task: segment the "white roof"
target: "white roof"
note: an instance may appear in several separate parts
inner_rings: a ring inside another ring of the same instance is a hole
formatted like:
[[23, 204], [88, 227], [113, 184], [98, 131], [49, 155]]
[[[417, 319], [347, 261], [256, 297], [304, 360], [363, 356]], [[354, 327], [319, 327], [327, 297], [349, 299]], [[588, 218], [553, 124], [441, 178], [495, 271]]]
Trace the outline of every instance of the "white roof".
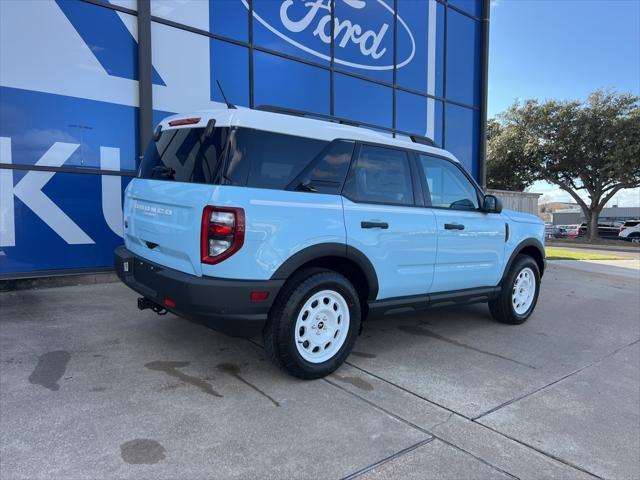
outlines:
[[[179, 114], [168, 117], [161, 121], [162, 129], [205, 127], [208, 122], [212, 118], [216, 120], [216, 126], [235, 126], [329, 141], [336, 139], [347, 139], [372, 142], [405, 148], [439, 155], [458, 161], [452, 154], [442, 149], [421, 144], [402, 137], [393, 138], [388, 134], [381, 133], [370, 129], [310, 118], [239, 107], [235, 109], [211, 109]], [[199, 123], [172, 127], [168, 123], [173, 120], [200, 117]]]

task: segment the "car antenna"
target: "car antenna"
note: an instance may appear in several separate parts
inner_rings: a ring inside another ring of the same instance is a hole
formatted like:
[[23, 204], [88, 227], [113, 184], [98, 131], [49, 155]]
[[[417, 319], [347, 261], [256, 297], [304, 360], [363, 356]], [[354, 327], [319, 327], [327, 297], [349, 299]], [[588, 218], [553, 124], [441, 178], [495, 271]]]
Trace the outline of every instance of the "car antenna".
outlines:
[[237, 108], [234, 104], [230, 103], [227, 99], [220, 83], [219, 80], [216, 79], [217, 84], [224, 100], [227, 106], [227, 108], [231, 109], [235, 109]]

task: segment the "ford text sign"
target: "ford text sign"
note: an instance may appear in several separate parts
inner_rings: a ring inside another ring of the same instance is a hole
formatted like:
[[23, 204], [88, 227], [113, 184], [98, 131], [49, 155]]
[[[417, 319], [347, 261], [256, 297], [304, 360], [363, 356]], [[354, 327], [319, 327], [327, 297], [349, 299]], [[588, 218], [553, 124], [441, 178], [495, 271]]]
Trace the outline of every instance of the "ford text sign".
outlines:
[[[393, 9], [382, 0], [338, 0], [335, 5], [333, 32], [335, 41], [335, 63], [348, 67], [367, 70], [393, 70], [393, 30], [394, 18]], [[303, 52], [327, 61], [331, 60], [329, 49], [332, 30], [330, 0], [285, 0], [281, 2], [269, 2], [265, 4], [254, 4], [254, 19], [272, 33]], [[398, 15], [398, 43], [405, 42], [411, 46], [407, 55], [397, 59], [398, 69], [412, 61], [415, 54], [415, 41], [412, 33], [403, 19]], [[243, 4], [249, 9], [248, 0], [242, 0]]]

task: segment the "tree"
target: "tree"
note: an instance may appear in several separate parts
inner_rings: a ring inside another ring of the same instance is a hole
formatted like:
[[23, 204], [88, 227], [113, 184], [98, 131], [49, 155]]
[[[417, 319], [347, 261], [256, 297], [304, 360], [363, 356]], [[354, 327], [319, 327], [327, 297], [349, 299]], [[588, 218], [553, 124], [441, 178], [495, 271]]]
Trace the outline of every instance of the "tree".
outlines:
[[534, 182], [531, 168], [523, 161], [522, 154], [524, 147], [522, 140], [526, 137], [516, 124], [505, 126], [495, 119], [489, 119], [487, 126], [487, 183], [489, 188], [514, 191], [522, 191]]
[[509, 181], [504, 184], [512, 188], [519, 185], [528, 186], [535, 180], [543, 180], [556, 185], [571, 196], [582, 209], [587, 222], [589, 239], [597, 238], [598, 232], [598, 218], [605, 205], [620, 189], [640, 187], [640, 97], [629, 94], [598, 90], [589, 96], [586, 102], [574, 101], [545, 101], [529, 100], [521, 104], [517, 102], [498, 117], [499, 127], [491, 127], [493, 136], [488, 140], [488, 174], [492, 174], [497, 167], [512, 172], [497, 174], [495, 182], [491, 177], [491, 184], [503, 182], [505, 175]]

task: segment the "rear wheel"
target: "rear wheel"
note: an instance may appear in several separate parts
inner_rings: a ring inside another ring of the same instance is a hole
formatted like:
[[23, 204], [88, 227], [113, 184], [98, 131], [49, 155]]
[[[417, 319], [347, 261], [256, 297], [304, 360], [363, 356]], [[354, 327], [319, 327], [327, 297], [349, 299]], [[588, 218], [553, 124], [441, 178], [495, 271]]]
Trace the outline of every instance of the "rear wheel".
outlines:
[[628, 236], [629, 240], [633, 243], [640, 243], [640, 233], [635, 232], [633, 233], [632, 233]]
[[510, 324], [520, 324], [525, 322], [534, 310], [538, 298], [540, 285], [540, 275], [538, 266], [534, 259], [526, 255], [518, 255], [514, 261], [506, 277], [503, 282], [500, 295], [495, 299], [489, 302], [489, 306], [492, 316], [499, 322]]
[[314, 270], [302, 271], [287, 282], [272, 309], [263, 334], [265, 349], [274, 363], [292, 375], [304, 379], [320, 378], [329, 374], [339, 367], [351, 351], [360, 327], [361, 309], [358, 295], [354, 287], [344, 276], [332, 271]]

